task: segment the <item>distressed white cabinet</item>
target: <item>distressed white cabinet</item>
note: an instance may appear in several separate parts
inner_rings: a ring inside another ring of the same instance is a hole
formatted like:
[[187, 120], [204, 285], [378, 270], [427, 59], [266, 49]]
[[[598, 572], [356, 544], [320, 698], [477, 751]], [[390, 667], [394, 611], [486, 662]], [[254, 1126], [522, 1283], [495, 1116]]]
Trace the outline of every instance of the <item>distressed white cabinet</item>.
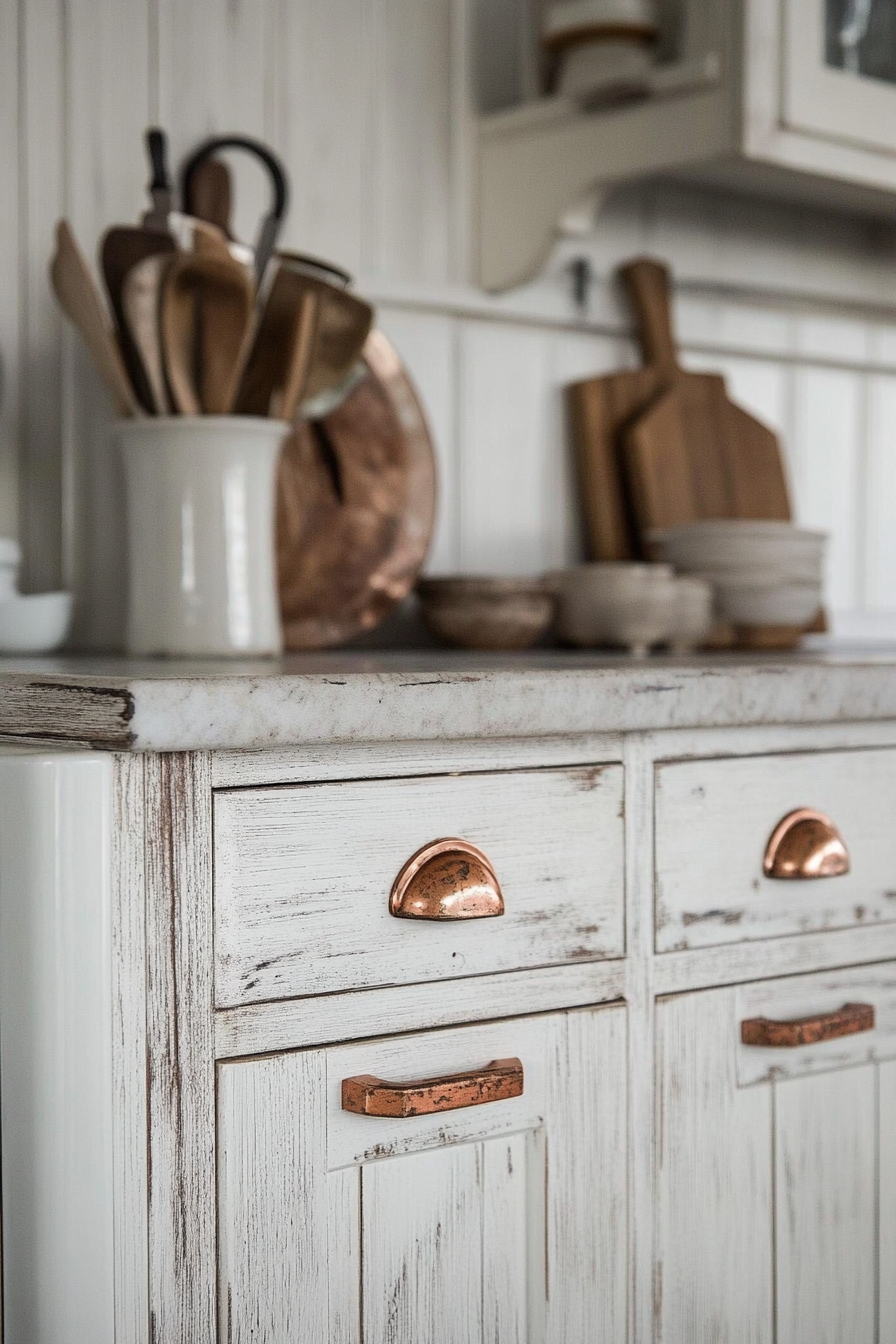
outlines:
[[[361, 1341], [426, 1341], [430, 1344], [560, 1344], [589, 1337], [620, 1344], [627, 1338], [627, 1115], [625, 1009], [609, 1007], [227, 1063], [218, 1070], [219, 1334], [222, 1344], [305, 1339], [357, 1344]], [[472, 1107], [456, 1099], [450, 1108], [406, 1119], [356, 1114], [342, 1108], [342, 1082], [358, 1076], [426, 1086], [435, 1077], [477, 1072], [506, 1057], [519, 1063], [521, 1095]]]
[[[590, 193], [633, 178], [662, 175], [890, 216], [896, 191], [896, 11], [893, 0], [663, 0], [657, 5], [665, 21], [664, 62], [656, 66], [649, 95], [633, 102], [587, 109], [558, 97], [531, 100], [531, 78], [507, 79], [508, 62], [482, 62], [495, 73], [480, 91], [484, 106], [527, 96], [529, 100], [480, 118], [478, 272], [487, 289], [505, 289], [532, 275], [544, 260], [561, 217]], [[531, 10], [526, 0], [512, 0], [502, 6], [506, 48], [525, 29]], [[494, 43], [496, 19], [482, 26]]]
[[[657, 1082], [660, 1123], [657, 1142], [657, 1338], [667, 1344], [696, 1344], [722, 1338], [732, 1344], [844, 1344], [886, 1344], [896, 1338], [893, 1285], [896, 1280], [896, 1187], [893, 1180], [894, 1084], [896, 1077], [896, 963], [693, 993], [662, 1000], [657, 1007]], [[743, 1043], [743, 1022], [822, 1020], [850, 1003], [875, 1010], [875, 1028], [813, 1044], [766, 1047]]]
[[129, 679], [85, 664], [0, 675], [0, 729], [21, 740], [0, 746], [0, 1084], [4, 1327], [7, 1344], [776, 1344], [896, 1344], [896, 847], [896, 661], [600, 662], [554, 654], [528, 665], [330, 657], [283, 670], [145, 668]]

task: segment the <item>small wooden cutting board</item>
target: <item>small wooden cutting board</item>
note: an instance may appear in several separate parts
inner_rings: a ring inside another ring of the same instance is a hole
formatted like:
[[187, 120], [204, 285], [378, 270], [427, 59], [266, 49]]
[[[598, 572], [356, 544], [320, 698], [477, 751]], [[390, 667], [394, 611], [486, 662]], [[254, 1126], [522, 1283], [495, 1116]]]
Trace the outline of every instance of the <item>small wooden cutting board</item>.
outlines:
[[658, 262], [642, 258], [622, 268], [621, 274], [635, 311], [645, 367], [580, 382], [567, 389], [577, 453], [581, 491], [592, 560], [626, 560], [648, 554], [645, 539], [648, 530], [698, 518], [725, 517], [791, 519], [791, 510], [779, 445], [774, 433], [729, 400], [721, 375], [688, 373], [679, 364], [672, 330], [669, 270]]

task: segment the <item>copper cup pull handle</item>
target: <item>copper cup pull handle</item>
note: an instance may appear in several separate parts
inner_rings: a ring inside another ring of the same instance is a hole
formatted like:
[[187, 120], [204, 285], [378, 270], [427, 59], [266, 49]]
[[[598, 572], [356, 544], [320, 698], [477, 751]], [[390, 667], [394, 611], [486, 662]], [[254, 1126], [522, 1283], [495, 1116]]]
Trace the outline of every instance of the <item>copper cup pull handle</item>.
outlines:
[[850, 856], [844, 840], [834, 822], [826, 815], [813, 809], [801, 808], [790, 813], [778, 824], [768, 842], [764, 858], [763, 869], [765, 876], [772, 879], [795, 880], [810, 880], [844, 875], [850, 871]]
[[795, 1048], [875, 1030], [875, 1009], [873, 1005], [861, 1004], [847, 1004], [836, 1011], [788, 1021], [778, 1021], [762, 1017], [745, 1020], [741, 1023], [741, 1040], [744, 1045], [777, 1048]]
[[342, 1109], [361, 1115], [395, 1118], [406, 1118], [474, 1107], [522, 1096], [524, 1089], [524, 1069], [519, 1058], [496, 1060], [483, 1070], [400, 1084], [390, 1083], [369, 1074], [346, 1079], [342, 1083]]
[[436, 840], [420, 849], [404, 866], [393, 884], [389, 901], [390, 914], [399, 918], [447, 921], [496, 917], [504, 914], [504, 900], [496, 873], [486, 855], [470, 842], [456, 838]]

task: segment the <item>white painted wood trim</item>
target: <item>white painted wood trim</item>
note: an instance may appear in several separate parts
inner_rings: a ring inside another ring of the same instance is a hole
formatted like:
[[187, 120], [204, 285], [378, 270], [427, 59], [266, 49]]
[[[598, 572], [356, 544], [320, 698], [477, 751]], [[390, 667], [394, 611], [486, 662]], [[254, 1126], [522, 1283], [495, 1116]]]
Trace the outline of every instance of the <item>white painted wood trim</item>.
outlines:
[[549, 1012], [611, 1002], [625, 997], [627, 971], [625, 962], [609, 962], [478, 977], [466, 980], [406, 986], [222, 1010], [215, 1014], [215, 1054], [219, 1060], [264, 1054], [355, 1039], [511, 1017], [534, 1012]]
[[112, 975], [113, 1017], [112, 1061], [115, 1102], [113, 1141], [115, 1244], [115, 1340], [149, 1344], [148, 1158], [149, 1144], [147, 1097], [145, 815], [144, 758], [122, 755], [113, 758], [112, 815]]
[[212, 1341], [215, 1334], [215, 1084], [211, 961], [212, 931], [211, 809], [210, 765], [206, 754], [156, 755], [145, 759], [145, 819], [147, 906], [146, 934], [149, 1134], [149, 1294], [153, 1341]]

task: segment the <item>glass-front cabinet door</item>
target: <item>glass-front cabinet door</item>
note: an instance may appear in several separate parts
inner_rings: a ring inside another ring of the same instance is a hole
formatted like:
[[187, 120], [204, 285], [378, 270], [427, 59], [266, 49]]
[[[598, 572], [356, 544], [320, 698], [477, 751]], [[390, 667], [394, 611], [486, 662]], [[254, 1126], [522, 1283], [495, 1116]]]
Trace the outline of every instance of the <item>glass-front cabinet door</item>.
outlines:
[[896, 0], [781, 0], [784, 14], [785, 55], [783, 112], [786, 125], [795, 130], [896, 155]]

